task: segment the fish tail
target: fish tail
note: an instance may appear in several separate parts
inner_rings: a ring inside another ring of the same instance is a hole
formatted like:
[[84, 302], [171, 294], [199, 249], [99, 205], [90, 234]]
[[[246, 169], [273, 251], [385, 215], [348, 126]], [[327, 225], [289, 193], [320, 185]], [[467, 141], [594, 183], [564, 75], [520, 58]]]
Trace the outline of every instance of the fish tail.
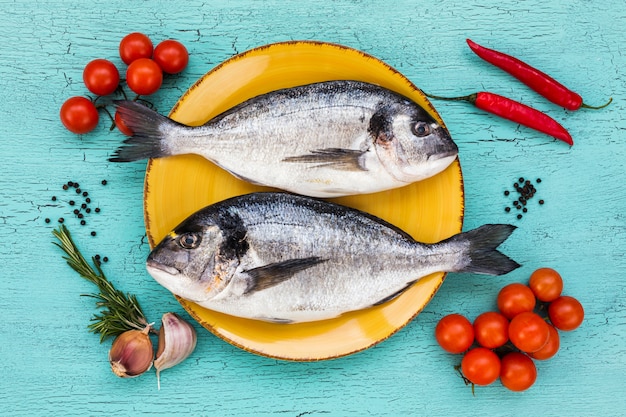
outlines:
[[168, 134], [173, 128], [182, 125], [164, 116], [142, 104], [132, 101], [116, 101], [116, 107], [123, 123], [133, 132], [133, 136], [125, 140], [124, 145], [118, 148], [108, 160], [112, 162], [130, 162], [145, 159], [162, 157], [172, 155], [164, 144]]
[[505, 241], [516, 228], [516, 226], [505, 224], [487, 224], [473, 230], [454, 236], [449, 240], [458, 240], [465, 244], [470, 243], [466, 253], [468, 262], [464, 267], [460, 268], [459, 272], [470, 272], [491, 275], [502, 275], [512, 271], [521, 266], [516, 262], [496, 249], [498, 246]]

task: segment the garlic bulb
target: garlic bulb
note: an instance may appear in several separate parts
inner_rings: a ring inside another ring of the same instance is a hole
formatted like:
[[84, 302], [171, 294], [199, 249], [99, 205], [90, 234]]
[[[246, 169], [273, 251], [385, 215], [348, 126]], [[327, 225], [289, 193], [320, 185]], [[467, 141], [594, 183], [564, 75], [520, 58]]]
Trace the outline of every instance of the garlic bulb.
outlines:
[[149, 325], [143, 330], [129, 330], [117, 336], [113, 343], [109, 352], [109, 360], [113, 372], [118, 376], [124, 378], [130, 378], [138, 376], [147, 371], [152, 367], [154, 355], [152, 343], [148, 335], [151, 325]]
[[174, 366], [186, 359], [193, 351], [196, 345], [197, 339], [195, 330], [192, 325], [187, 322], [174, 313], [165, 313], [162, 318], [162, 325], [159, 332], [158, 348], [154, 364], [157, 376], [158, 387], [160, 390], [160, 371]]

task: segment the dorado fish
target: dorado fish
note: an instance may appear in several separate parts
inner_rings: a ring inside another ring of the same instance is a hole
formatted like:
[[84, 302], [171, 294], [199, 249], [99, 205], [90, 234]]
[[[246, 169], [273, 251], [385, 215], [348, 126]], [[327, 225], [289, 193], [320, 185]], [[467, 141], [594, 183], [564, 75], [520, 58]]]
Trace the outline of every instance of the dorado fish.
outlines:
[[192, 214], [163, 239], [147, 257], [147, 270], [156, 281], [176, 295], [210, 309], [238, 317], [285, 323], [314, 321], [332, 318], [347, 312], [364, 309], [391, 300], [425, 276], [437, 272], [470, 272], [495, 275], [508, 273], [520, 265], [496, 249], [516, 228], [511, 225], [486, 225], [433, 244], [419, 243], [406, 233], [383, 220], [358, 210], [312, 198], [286, 193], [252, 193], [213, 204]]
[[117, 104], [122, 121], [135, 133], [109, 158], [116, 163], [184, 154], [199, 154], [239, 178], [254, 184], [274, 187], [308, 196], [327, 197], [370, 193], [404, 186], [432, 176], [442, 171], [454, 161], [459, 151], [447, 130], [435, 121], [424, 109], [408, 98], [376, 85], [353, 81], [330, 81], [274, 91], [252, 98], [215, 117], [202, 126], [192, 127], [178, 123], [138, 103], [126, 101]]

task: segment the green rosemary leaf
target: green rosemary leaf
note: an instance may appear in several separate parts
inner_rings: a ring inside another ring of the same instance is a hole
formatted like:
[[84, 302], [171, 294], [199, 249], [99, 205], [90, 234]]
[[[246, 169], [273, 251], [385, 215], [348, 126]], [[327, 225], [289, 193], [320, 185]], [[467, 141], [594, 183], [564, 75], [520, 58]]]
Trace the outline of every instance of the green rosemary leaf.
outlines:
[[106, 277], [99, 263], [94, 256], [92, 260], [94, 267], [89, 264], [80, 252], [72, 239], [70, 232], [65, 225], [61, 225], [58, 230], [53, 230], [53, 234], [60, 242], [52, 242], [66, 254], [63, 258], [71, 268], [75, 270], [80, 276], [98, 286], [99, 293], [83, 294], [96, 299], [96, 307], [102, 309], [98, 314], [94, 314], [92, 322], [88, 327], [92, 332], [99, 334], [101, 343], [109, 337], [116, 336], [128, 330], [137, 329], [142, 330], [149, 324], [140, 306], [136, 296], [117, 290]]

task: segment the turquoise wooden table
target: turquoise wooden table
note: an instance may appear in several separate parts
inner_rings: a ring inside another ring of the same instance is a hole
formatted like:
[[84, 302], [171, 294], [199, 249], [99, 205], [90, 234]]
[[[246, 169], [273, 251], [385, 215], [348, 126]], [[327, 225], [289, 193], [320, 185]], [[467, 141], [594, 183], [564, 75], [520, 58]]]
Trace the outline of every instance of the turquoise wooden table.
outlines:
[[[626, 415], [626, 216], [626, 112], [626, 53], [623, 28], [626, 23], [626, 2], [587, 1], [357, 1], [109, 1], [87, 6], [79, 1], [4, 1], [0, 1], [0, 87], [0, 134], [2, 149], [0, 184], [0, 312], [0, 402], [3, 415], [119, 416], [124, 415], [288, 416], [401, 415], [531, 415], [554, 416]], [[198, 347], [187, 361], [163, 374], [160, 392], [152, 373], [127, 381], [111, 374], [107, 357], [110, 342], [101, 343], [86, 327], [95, 311], [94, 299], [80, 296], [94, 290], [64, 263], [51, 233], [62, 215], [84, 253], [108, 256], [104, 273], [123, 290], [137, 295], [148, 317], [157, 318], [171, 310], [191, 320], [173, 296], [147, 275], [144, 265], [149, 248], [144, 229], [142, 199], [145, 162], [114, 164], [107, 160], [123, 137], [104, 122], [91, 134], [77, 136], [65, 130], [58, 119], [59, 107], [70, 96], [86, 94], [81, 71], [89, 60], [102, 56], [121, 64], [117, 51], [119, 39], [130, 31], [141, 31], [155, 40], [176, 38], [190, 49], [190, 65], [181, 75], [167, 78], [161, 90], [149, 99], [165, 114], [198, 78], [231, 56], [268, 43], [303, 39], [338, 43], [367, 52], [393, 66], [423, 90], [450, 96], [488, 90], [522, 101], [551, 115], [569, 129], [574, 139], [574, 147], [460, 103], [434, 102], [459, 146], [466, 196], [464, 231], [486, 223], [509, 222], [520, 226], [502, 249], [524, 266], [505, 276], [490, 278], [467, 274], [450, 274], [435, 297], [418, 317], [386, 341], [360, 353], [329, 361], [302, 363], [276, 360], [250, 354], [218, 339], [198, 325]], [[434, 326], [443, 315], [458, 312], [472, 318], [495, 307], [496, 292], [508, 282], [525, 282], [532, 271], [541, 266], [556, 268], [565, 279], [565, 292], [580, 299], [586, 310], [585, 323], [575, 331], [562, 334], [562, 348], [555, 358], [539, 363], [537, 384], [524, 393], [509, 392], [498, 383], [476, 389], [475, 397], [452, 368], [460, 359], [441, 350], [434, 341]], [[615, 101], [604, 110], [569, 112], [552, 105], [504, 73], [476, 58], [465, 44], [466, 37], [520, 57], [560, 79], [594, 105], [612, 96]], [[503, 208], [511, 202], [502, 194], [518, 176], [543, 179], [537, 191], [546, 204], [536, 205], [519, 221]], [[70, 216], [61, 185], [69, 180], [79, 181], [101, 212], [83, 228]]]

